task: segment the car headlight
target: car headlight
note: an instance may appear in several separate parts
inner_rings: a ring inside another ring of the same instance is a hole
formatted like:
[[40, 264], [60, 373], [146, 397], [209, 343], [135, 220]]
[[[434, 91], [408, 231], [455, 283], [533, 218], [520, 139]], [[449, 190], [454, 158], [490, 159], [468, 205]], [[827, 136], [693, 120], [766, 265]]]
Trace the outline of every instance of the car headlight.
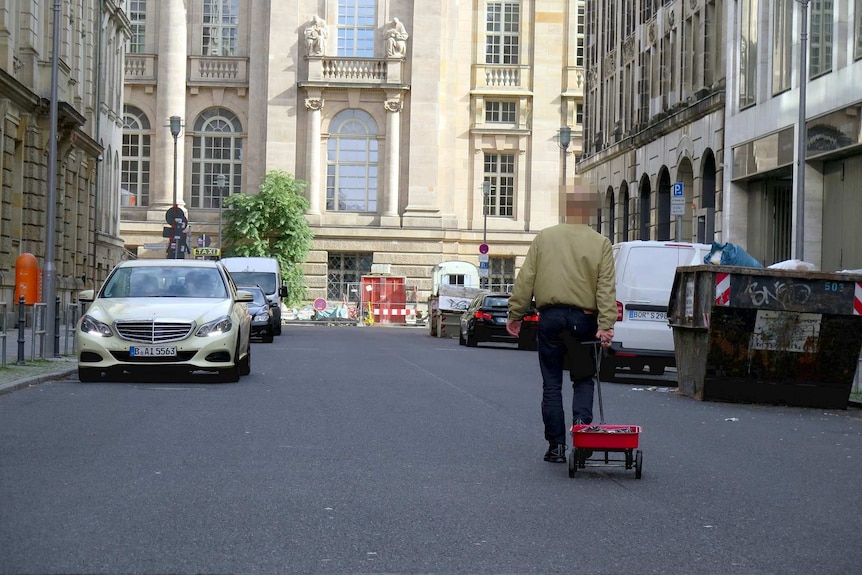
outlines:
[[256, 321], [269, 321], [269, 317], [270, 317], [268, 313], [260, 313], [256, 315], [255, 314], [254, 319]]
[[95, 319], [92, 316], [86, 315], [81, 320], [80, 330], [84, 333], [100, 337], [112, 337], [114, 333], [109, 325]]
[[226, 316], [207, 323], [201, 326], [197, 331], [195, 335], [197, 336], [204, 337], [220, 335], [229, 332], [232, 328], [232, 323], [229, 317]]

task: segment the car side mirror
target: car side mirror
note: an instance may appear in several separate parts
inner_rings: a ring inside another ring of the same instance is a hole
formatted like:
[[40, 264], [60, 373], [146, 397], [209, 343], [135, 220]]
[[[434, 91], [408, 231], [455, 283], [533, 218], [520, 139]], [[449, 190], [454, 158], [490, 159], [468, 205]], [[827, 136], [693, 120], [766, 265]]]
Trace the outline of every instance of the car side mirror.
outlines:
[[283, 286], [280, 286], [278, 291], [279, 295], [279, 297], [284, 298], [288, 297], [288, 290], [287, 286], [281, 285]]
[[236, 300], [238, 302], [253, 302], [254, 298], [253, 294], [248, 291], [239, 289], [236, 293], [237, 293]]
[[79, 292], [78, 296], [78, 300], [82, 302], [93, 302], [95, 295], [95, 290], [84, 290]]

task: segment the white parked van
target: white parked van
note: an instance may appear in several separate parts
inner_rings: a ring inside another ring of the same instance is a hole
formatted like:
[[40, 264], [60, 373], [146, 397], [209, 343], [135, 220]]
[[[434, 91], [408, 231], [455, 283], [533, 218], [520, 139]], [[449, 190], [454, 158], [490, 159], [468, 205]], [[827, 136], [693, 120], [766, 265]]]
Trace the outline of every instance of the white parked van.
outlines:
[[279, 265], [277, 259], [268, 257], [229, 257], [221, 259], [221, 262], [230, 273], [236, 286], [249, 286], [260, 285], [274, 309], [277, 319], [275, 331], [275, 335], [281, 335], [281, 299], [287, 296], [287, 287], [283, 285]]
[[614, 338], [606, 356], [602, 361], [600, 377], [602, 381], [612, 381], [625, 374], [650, 375], [662, 375], [667, 367], [675, 366], [673, 334], [668, 322], [667, 313], [670, 295], [677, 266], [701, 265], [712, 246], [707, 244], [655, 241], [631, 241], [614, 244], [613, 249], [616, 277], [617, 321], [614, 327]]

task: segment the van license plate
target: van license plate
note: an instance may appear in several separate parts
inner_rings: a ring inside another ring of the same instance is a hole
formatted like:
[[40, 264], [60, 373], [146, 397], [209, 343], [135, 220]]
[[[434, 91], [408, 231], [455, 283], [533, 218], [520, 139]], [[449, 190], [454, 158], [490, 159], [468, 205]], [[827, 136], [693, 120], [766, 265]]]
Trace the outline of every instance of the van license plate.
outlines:
[[629, 310], [629, 320], [654, 321], [667, 321], [667, 313], [663, 311], [651, 311]]
[[130, 357], [176, 357], [177, 353], [176, 346], [132, 346], [130, 349]]

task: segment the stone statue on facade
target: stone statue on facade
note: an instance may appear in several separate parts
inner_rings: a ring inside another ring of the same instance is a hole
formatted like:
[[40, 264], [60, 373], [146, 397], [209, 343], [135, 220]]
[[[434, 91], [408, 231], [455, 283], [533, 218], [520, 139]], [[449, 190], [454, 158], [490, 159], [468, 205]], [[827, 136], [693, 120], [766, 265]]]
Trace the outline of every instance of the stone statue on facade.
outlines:
[[312, 56], [321, 56], [325, 54], [326, 47], [326, 43], [328, 36], [328, 27], [325, 21], [315, 14], [306, 27], [304, 33], [307, 55]]
[[394, 58], [400, 58], [406, 56], [406, 42], [409, 36], [404, 26], [398, 18], [393, 18], [389, 24], [389, 28], [386, 29], [383, 35], [384, 39], [385, 51], [387, 57]]

